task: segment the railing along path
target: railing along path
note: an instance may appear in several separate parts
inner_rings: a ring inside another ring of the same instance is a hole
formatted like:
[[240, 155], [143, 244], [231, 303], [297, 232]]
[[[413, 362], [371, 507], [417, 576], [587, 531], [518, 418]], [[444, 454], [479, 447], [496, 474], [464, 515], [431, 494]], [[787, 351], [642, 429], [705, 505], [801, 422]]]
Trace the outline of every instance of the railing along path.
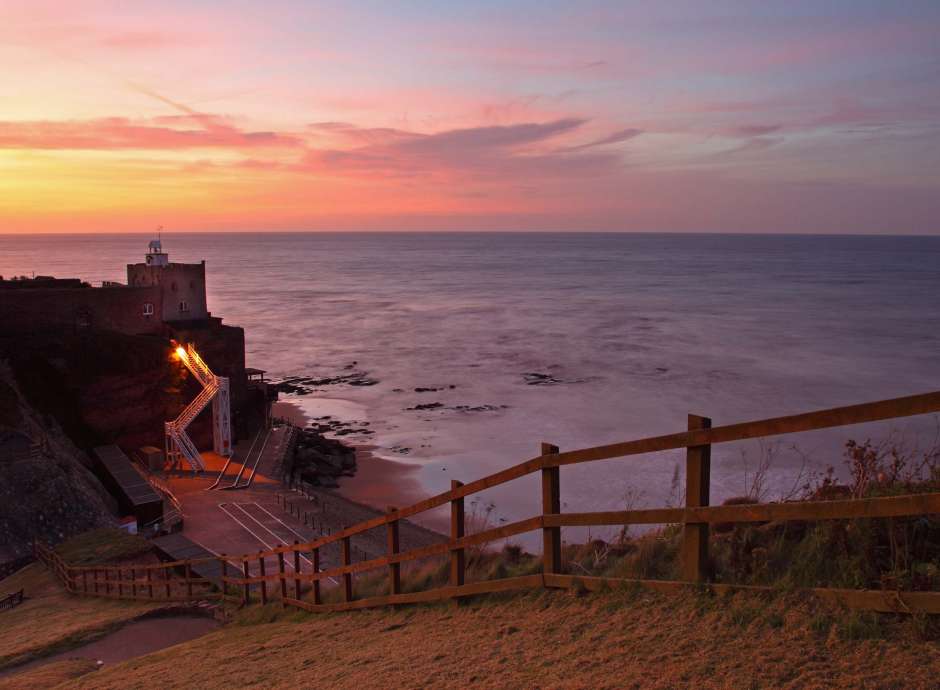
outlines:
[[[260, 603], [269, 602], [268, 586], [277, 588], [281, 603], [313, 611], [330, 611], [431, 601], [520, 588], [581, 586], [591, 589], [629, 583], [661, 591], [675, 591], [696, 583], [718, 592], [734, 590], [764, 590], [768, 587], [706, 583], [709, 524], [771, 521], [883, 518], [940, 514], [940, 492], [874, 498], [742, 505], [710, 506], [710, 447], [717, 444], [940, 412], [940, 392], [715, 427], [708, 418], [690, 415], [684, 432], [565, 452], [543, 442], [539, 456], [467, 484], [454, 481], [450, 490], [414, 504], [371, 519], [310, 542], [289, 544], [254, 554], [232, 557], [220, 555], [222, 596], [239, 598], [244, 605], [253, 602], [252, 589], [260, 590]], [[686, 449], [686, 503], [685, 507], [572, 513], [561, 513], [560, 467], [682, 448]], [[570, 575], [562, 573], [561, 527], [666, 523], [682, 525], [681, 581], [635, 580]], [[533, 473], [541, 473], [542, 514], [469, 535], [465, 534], [464, 498]], [[543, 573], [466, 584], [466, 548], [533, 531], [543, 532]], [[190, 568], [198, 561], [184, 561], [136, 568], [147, 573], [147, 580], [104, 578], [92, 590], [88, 585], [89, 572], [114, 571], [115, 566], [68, 567], [46, 548], [40, 554], [74, 593], [113, 597], [101, 591], [102, 583], [118, 587], [120, 597], [130, 583], [136, 598], [142, 598], [136, 588], [150, 585], [150, 571], [186, 569], [186, 576], [166, 586], [166, 598], [170, 598], [170, 587], [184, 587], [192, 599], [194, 586], [207, 586], [210, 580], [190, 577]], [[811, 590], [816, 596], [855, 608], [885, 611], [940, 613], [940, 592], [918, 592], [819, 588]], [[450, 540], [400, 552], [399, 521], [448, 504], [451, 508]], [[424, 591], [404, 593], [401, 588], [401, 563], [441, 555], [450, 555], [449, 585]], [[350, 537], [385, 526], [387, 534], [387, 555], [353, 563]], [[386, 567], [389, 595], [356, 600], [353, 578], [355, 574]], [[342, 602], [327, 604], [322, 601], [321, 581], [340, 577]], [[341, 566], [320, 569], [320, 549], [336, 543], [341, 550]], [[271, 573], [267, 560], [276, 558], [277, 568]], [[301, 558], [310, 565], [305, 573]], [[213, 595], [198, 593], [200, 599]], [[256, 563], [254, 576], [249, 566]]]

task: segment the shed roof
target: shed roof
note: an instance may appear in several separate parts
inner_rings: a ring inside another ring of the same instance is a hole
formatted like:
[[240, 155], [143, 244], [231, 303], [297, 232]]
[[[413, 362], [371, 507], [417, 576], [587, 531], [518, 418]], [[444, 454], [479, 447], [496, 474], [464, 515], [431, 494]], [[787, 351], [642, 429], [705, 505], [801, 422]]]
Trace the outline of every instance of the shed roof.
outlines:
[[153, 487], [138, 468], [134, 465], [119, 447], [115, 445], [94, 447], [94, 453], [106, 471], [115, 481], [134, 507], [155, 503], [162, 503], [162, 497]]

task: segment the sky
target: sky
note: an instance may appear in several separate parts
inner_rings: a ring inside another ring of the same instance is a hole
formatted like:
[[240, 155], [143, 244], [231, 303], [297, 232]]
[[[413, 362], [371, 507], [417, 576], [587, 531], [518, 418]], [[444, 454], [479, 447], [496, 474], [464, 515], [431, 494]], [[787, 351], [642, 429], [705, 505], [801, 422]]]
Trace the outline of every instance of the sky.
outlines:
[[409, 2], [216, 1], [0, 0], [0, 232], [149, 232], [159, 224], [172, 231], [339, 230], [537, 230], [940, 234], [940, 1], [646, 2]]

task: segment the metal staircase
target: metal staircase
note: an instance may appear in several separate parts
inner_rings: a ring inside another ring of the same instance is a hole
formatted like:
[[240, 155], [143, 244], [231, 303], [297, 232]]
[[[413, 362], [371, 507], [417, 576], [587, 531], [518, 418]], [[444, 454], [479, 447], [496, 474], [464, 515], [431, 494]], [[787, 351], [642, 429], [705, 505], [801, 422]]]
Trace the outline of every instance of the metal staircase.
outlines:
[[232, 454], [230, 410], [229, 378], [216, 376], [198, 354], [191, 343], [185, 347], [177, 347], [176, 353], [180, 360], [200, 383], [203, 387], [202, 391], [180, 414], [176, 419], [165, 423], [166, 458], [175, 464], [184, 458], [194, 471], [201, 471], [205, 469], [200, 453], [186, 432], [187, 427], [211, 402], [213, 406], [213, 439], [214, 451], [220, 455], [228, 456]]

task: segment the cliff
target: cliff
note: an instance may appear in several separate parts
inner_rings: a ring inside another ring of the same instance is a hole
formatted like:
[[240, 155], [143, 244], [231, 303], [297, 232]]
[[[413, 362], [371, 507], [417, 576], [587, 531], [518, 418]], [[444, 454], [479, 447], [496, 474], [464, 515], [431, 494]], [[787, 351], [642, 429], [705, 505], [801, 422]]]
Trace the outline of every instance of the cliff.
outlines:
[[73, 443], [54, 420], [36, 410], [23, 396], [8, 365], [0, 360], [0, 563], [14, 560], [29, 554], [33, 538], [53, 543], [93, 528], [115, 524], [112, 499], [88, 468], [90, 460]]
[[[170, 337], [151, 335], [129, 335], [105, 331], [72, 331], [64, 329], [27, 335], [0, 337], [0, 357], [8, 360], [20, 391], [33, 408], [56, 421], [75, 444], [85, 449], [104, 444], [117, 444], [129, 452], [143, 445], [164, 446], [164, 421], [175, 418], [202, 388], [173, 356]], [[246, 433], [238, 427], [245, 398], [243, 336], [241, 328], [218, 326], [200, 331], [201, 339], [191, 338], [203, 352], [200, 340], [212, 346], [204, 358], [219, 375], [233, 375], [233, 420], [240, 437]], [[200, 448], [211, 448], [211, 412], [205, 410], [191, 425], [190, 435]]]

